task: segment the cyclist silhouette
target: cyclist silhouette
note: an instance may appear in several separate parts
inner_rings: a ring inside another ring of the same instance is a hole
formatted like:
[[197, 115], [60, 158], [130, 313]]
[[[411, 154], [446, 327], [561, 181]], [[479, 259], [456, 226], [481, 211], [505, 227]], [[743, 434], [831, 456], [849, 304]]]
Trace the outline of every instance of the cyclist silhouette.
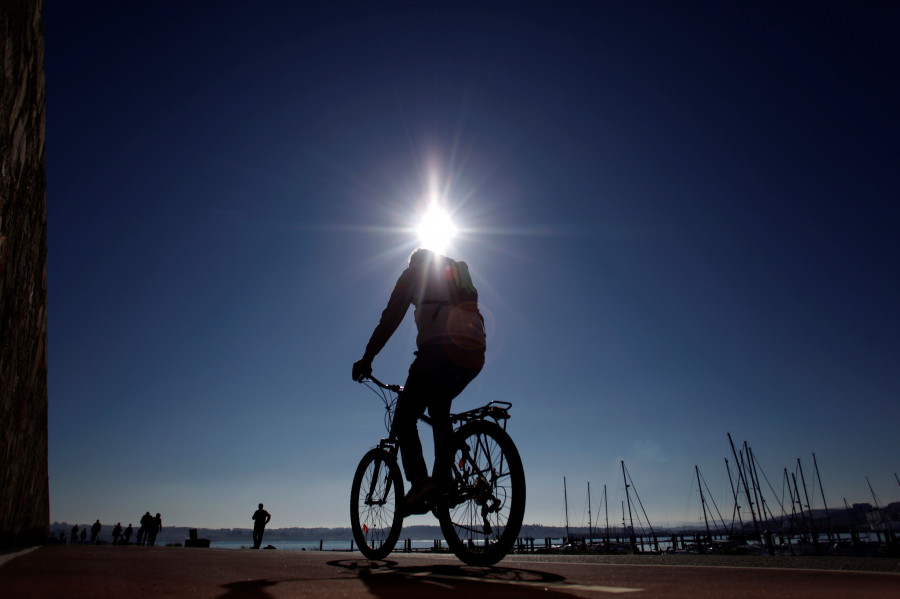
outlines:
[[393, 422], [393, 432], [398, 438], [405, 475], [411, 486], [400, 507], [403, 516], [428, 512], [426, 498], [437, 489], [446, 473], [432, 472], [438, 481], [428, 475], [416, 423], [427, 407], [432, 423], [436, 464], [444, 463], [438, 459], [453, 431], [449, 416], [452, 401], [480, 372], [484, 364], [486, 341], [483, 319], [478, 309], [477, 293], [469, 278], [467, 265], [420, 247], [411, 254], [408, 265], [397, 281], [379, 323], [373, 331], [362, 358], [353, 364], [352, 375], [357, 382], [372, 374], [372, 360], [385, 345], [404, 318], [410, 304], [415, 306], [414, 316], [418, 331], [416, 340], [417, 350], [402, 392], [399, 397]]

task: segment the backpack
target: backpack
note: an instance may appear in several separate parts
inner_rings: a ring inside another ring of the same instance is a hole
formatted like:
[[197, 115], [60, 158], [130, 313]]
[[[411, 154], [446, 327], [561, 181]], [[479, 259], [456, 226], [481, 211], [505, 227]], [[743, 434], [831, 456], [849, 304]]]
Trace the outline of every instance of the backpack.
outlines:
[[453, 260], [445, 257], [442, 267], [442, 273], [448, 289], [452, 304], [457, 307], [466, 304], [476, 304], [470, 309], [477, 309], [478, 293], [472, 281], [466, 262]]
[[[416, 322], [418, 329], [417, 343], [420, 347], [436, 341], [443, 343], [451, 343], [463, 349], [483, 348], [485, 344], [485, 336], [484, 319], [478, 308], [478, 293], [472, 281], [467, 264], [441, 256], [438, 263], [430, 266], [426, 277], [425, 290], [426, 296], [416, 303]], [[434, 308], [425, 308], [430, 304]]]

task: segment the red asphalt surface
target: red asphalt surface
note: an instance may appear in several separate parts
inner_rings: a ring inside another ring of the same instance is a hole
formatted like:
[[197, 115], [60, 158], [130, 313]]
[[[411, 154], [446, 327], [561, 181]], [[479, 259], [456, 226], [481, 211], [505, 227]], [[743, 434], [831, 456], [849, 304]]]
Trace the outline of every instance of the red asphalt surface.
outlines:
[[16, 555], [0, 565], [0, 595], [1, 599], [103, 597], [137, 599], [148, 597], [273, 598], [304, 597], [429, 597], [463, 599], [499, 597], [576, 597], [595, 598], [616, 595], [638, 598], [755, 598], [770, 595], [780, 598], [900, 598], [900, 574], [847, 571], [642, 564], [576, 563], [540, 555], [511, 557], [492, 568], [467, 567], [450, 555], [390, 555], [386, 561], [371, 562], [357, 553], [174, 548], [50, 546]]

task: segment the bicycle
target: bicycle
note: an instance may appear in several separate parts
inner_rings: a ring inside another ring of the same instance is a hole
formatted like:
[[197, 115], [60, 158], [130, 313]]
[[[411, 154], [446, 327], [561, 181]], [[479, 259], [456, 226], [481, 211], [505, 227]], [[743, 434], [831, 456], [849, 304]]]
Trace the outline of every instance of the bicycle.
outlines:
[[[511, 402], [493, 401], [481, 407], [449, 416], [454, 429], [446, 455], [452, 463], [435, 466], [449, 468], [449, 474], [433, 496], [428, 505], [439, 521], [443, 535], [453, 553], [464, 563], [474, 566], [491, 566], [505, 557], [513, 548], [523, 521], [526, 495], [524, 470], [517, 448], [505, 429]], [[351, 524], [355, 542], [365, 557], [375, 560], [384, 559], [394, 549], [402, 530], [403, 517], [399, 510], [404, 494], [403, 478], [397, 458], [399, 449], [398, 440], [390, 431], [397, 399], [402, 392], [400, 385], [386, 385], [370, 375], [365, 384], [383, 400], [386, 409], [385, 424], [389, 434], [363, 456], [354, 475], [351, 492]], [[431, 418], [423, 414], [419, 419], [431, 426]]]

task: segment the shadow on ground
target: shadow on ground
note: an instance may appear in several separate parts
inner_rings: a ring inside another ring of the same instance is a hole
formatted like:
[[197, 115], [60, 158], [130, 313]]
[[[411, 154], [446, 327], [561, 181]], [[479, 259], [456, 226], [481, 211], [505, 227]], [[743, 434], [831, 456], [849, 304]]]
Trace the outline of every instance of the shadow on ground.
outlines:
[[566, 582], [564, 577], [536, 570], [502, 567], [473, 567], [457, 564], [401, 566], [392, 561], [351, 560], [328, 561], [328, 565], [354, 572], [374, 596], [396, 599], [398, 590], [425, 592], [431, 597], [452, 597], [456, 599], [467, 594], [479, 597], [506, 596], [514, 586], [517, 597], [572, 597], [565, 590]]
[[266, 588], [278, 584], [278, 581], [264, 580], [253, 580], [233, 582], [222, 586], [228, 591], [225, 594], [221, 595], [221, 599], [235, 599], [239, 598], [246, 599], [271, 599], [272, 595], [265, 591]]

